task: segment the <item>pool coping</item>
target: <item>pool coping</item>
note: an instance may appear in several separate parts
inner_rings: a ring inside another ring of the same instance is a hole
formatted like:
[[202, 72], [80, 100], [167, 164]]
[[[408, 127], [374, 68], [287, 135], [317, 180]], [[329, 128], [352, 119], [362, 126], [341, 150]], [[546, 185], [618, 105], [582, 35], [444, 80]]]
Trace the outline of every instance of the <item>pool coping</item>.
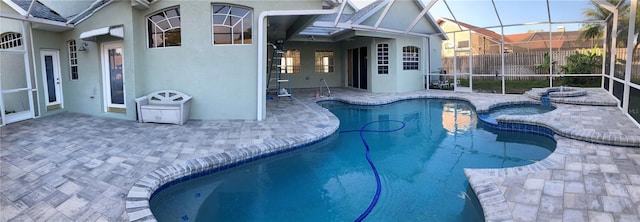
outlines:
[[[156, 221], [149, 207], [149, 200], [154, 193], [168, 183], [178, 183], [224, 169], [266, 157], [289, 151], [318, 141], [333, 134], [337, 130], [339, 123], [324, 131], [316, 133], [311, 138], [297, 137], [292, 140], [277, 140], [273, 142], [258, 145], [173, 164], [155, 170], [136, 182], [130, 190], [126, 198], [125, 210], [130, 221]], [[482, 206], [487, 221], [512, 220], [511, 212], [505, 199], [492, 177], [497, 176], [519, 175], [538, 172], [559, 167], [560, 159], [565, 158], [562, 149], [557, 149], [550, 156], [534, 164], [519, 167], [495, 169], [465, 169], [465, 173]], [[474, 94], [457, 93], [443, 94], [428, 94], [433, 91], [419, 91], [403, 94], [384, 94], [371, 100], [363, 100], [356, 97], [342, 97], [318, 98], [307, 104], [318, 108], [317, 102], [326, 100], [339, 101], [357, 105], [381, 105], [409, 99], [450, 99], [466, 101], [473, 105], [477, 113], [487, 112], [494, 107], [515, 104], [530, 103], [534, 104], [539, 102], [525, 96], [511, 97], [504, 101], [485, 104], [474, 102], [472, 98]], [[589, 139], [594, 135], [572, 130], [566, 131], [559, 130], [551, 124], [542, 123], [524, 116], [499, 116], [496, 121], [501, 122], [520, 124], [530, 124], [548, 128], [561, 136]], [[618, 137], [602, 138], [596, 135], [596, 139], [604, 143], [611, 141], [631, 144], [631, 146], [640, 147], [640, 138], [622, 139]]]

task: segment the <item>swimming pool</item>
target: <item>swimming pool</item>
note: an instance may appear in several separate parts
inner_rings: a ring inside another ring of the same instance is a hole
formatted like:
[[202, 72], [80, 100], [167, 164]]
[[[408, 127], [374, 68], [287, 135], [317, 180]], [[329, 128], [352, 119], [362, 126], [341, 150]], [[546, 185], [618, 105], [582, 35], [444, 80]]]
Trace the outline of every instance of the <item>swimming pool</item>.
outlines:
[[379, 172], [381, 185], [380, 199], [366, 219], [373, 221], [459, 221], [482, 220], [483, 216], [471, 192], [463, 172], [463, 168], [489, 168], [525, 165], [544, 158], [555, 149], [555, 141], [547, 137], [509, 132], [494, 132], [486, 130], [477, 124], [477, 117], [470, 104], [461, 101], [424, 99], [402, 101], [380, 106], [356, 106], [335, 102], [321, 103], [341, 119], [340, 131], [322, 142], [287, 153], [263, 159], [195, 179], [157, 191], [152, 197], [150, 203], [151, 210], [159, 221], [345, 221], [354, 220], [367, 209], [376, 191], [376, 180], [365, 157], [365, 148], [358, 132], [351, 132], [370, 122], [379, 121], [371, 124], [364, 130], [395, 131], [386, 133], [366, 132], [362, 133], [371, 150], [370, 156]]

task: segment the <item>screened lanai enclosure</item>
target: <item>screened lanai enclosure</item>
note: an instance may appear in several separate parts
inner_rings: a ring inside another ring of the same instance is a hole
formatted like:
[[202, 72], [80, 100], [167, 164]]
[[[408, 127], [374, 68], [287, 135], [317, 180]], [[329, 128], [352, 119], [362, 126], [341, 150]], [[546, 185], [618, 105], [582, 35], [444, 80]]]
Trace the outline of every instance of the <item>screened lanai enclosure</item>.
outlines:
[[636, 120], [640, 121], [640, 51], [638, 47], [638, 24], [640, 19], [637, 0], [551, 0], [509, 1], [502, 0], [468, 1], [443, 0], [435, 2], [429, 12], [438, 19], [438, 23], [449, 38], [442, 43], [442, 67], [432, 67], [426, 77], [430, 89], [506, 94], [521, 94], [533, 88], [565, 86], [602, 88], [617, 98], [621, 109]]
[[[619, 107], [636, 121], [640, 121], [640, 58], [638, 46], [638, 24], [640, 19], [637, 0], [423, 0], [423, 4], [447, 36], [440, 48], [430, 48], [430, 57], [440, 54], [442, 61], [441, 66], [428, 65], [428, 69], [422, 71], [425, 78], [425, 86], [431, 89], [504, 94], [520, 94], [533, 88], [564, 86], [603, 88], [619, 101]], [[0, 123], [4, 124], [40, 116], [38, 106], [54, 107], [62, 106], [60, 94], [61, 90], [55, 66], [51, 66], [42, 79], [37, 79], [34, 70], [38, 64], [28, 62], [33, 52], [26, 47], [32, 40], [21, 18], [8, 17], [3, 14], [2, 27], [10, 32], [2, 33], [0, 40], [0, 54], [2, 58], [0, 66]], [[403, 0], [379, 0], [384, 9], [377, 11], [384, 14], [391, 5]], [[56, 55], [30, 59], [43, 62], [39, 65], [48, 67], [48, 59], [61, 59]], [[346, 0], [325, 0], [339, 6]], [[363, 6], [373, 0], [353, 0]], [[40, 90], [46, 98], [40, 98]], [[69, 43], [70, 50], [76, 46]], [[440, 37], [432, 34], [429, 38]]]

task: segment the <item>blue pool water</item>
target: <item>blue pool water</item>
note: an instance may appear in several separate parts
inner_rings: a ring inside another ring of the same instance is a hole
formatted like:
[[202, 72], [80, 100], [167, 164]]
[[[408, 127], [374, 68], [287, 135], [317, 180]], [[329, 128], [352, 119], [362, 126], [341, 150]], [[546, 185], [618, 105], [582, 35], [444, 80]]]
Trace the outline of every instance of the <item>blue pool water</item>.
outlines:
[[377, 203], [364, 221], [483, 221], [482, 212], [463, 173], [463, 168], [493, 168], [526, 165], [547, 157], [555, 148], [555, 141], [547, 137], [511, 132], [490, 132], [477, 124], [477, 116], [471, 105], [465, 102], [448, 100], [408, 100], [380, 106], [357, 106], [334, 102], [326, 102], [321, 104], [340, 118], [340, 132], [319, 143], [287, 153], [259, 160], [166, 188], [154, 194], [150, 202], [151, 211], [159, 221], [353, 221], [368, 208], [376, 192], [376, 179], [371, 167], [365, 158], [365, 149], [358, 130], [367, 123], [374, 122], [366, 127], [365, 131], [394, 131], [385, 133], [369, 132], [362, 133], [371, 151], [370, 156], [380, 176], [380, 195]]

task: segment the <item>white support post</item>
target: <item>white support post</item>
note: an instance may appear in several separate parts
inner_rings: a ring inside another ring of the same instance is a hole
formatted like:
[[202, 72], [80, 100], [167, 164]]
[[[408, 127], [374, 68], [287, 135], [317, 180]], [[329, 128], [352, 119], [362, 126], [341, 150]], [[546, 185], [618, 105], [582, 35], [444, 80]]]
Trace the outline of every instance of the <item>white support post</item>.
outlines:
[[[607, 48], [609, 44], [606, 40], [610, 34], [605, 31], [608, 30], [608, 24], [605, 23], [604, 30], [605, 30], [604, 35], [603, 48], [602, 46], [603, 51], [602, 56], [601, 81], [601, 88], [604, 89], [605, 82], [606, 78], [605, 77], [607, 76], [605, 70], [607, 61], [605, 60], [607, 51]], [[609, 85], [610, 90], [611, 89], [611, 85]], [[608, 76], [608, 78], [611, 78], [611, 76]]]
[[501, 32], [501, 40], [500, 44], [501, 50], [500, 52], [501, 56], [501, 76], [502, 74], [501, 82], [502, 94], [506, 94], [505, 85], [505, 70], [504, 43], [504, 25], [501, 20], [500, 15], [497, 10], [494, 0], [491, 0], [494, 10], [500, 24]]
[[549, 87], [553, 87], [553, 61], [552, 63], [553, 59], [552, 53], [553, 55], [552, 46], [553, 42], [552, 33], [552, 26], [550, 22], [548, 26], [549, 30], [549, 76], [548, 74], [549, 80]]
[[[471, 38], [469, 39], [469, 77], [468, 75], [469, 81], [469, 88], [470, 92], [473, 92], [473, 50], [473, 38]], [[454, 87], [457, 87], [457, 81], [454, 81]], [[471, 30], [469, 30], [469, 36], [471, 37], [472, 35]]]
[[634, 46], [635, 46], [634, 41], [636, 40], [635, 31], [635, 20], [637, 11], [636, 9], [637, 5], [637, 1], [631, 1], [631, 4], [629, 16], [629, 22], [628, 29], [626, 58], [625, 69], [625, 75], [624, 79], [625, 79], [623, 99], [623, 104], [622, 108], [625, 113], [629, 113], [630, 91], [631, 75], [631, 71], [633, 58]]
[[617, 51], [616, 44], [617, 38], [618, 18], [618, 11], [617, 9], [612, 12], [613, 16], [613, 26], [611, 32], [612, 37], [611, 40], [611, 51], [610, 66], [609, 91], [612, 96], [613, 94], [614, 82], [615, 74], [616, 52]]
[[505, 75], [505, 67], [504, 44], [504, 27], [501, 27], [501, 75], [502, 75], [501, 79], [502, 85], [501, 83], [502, 89], [502, 94], [506, 94]]

